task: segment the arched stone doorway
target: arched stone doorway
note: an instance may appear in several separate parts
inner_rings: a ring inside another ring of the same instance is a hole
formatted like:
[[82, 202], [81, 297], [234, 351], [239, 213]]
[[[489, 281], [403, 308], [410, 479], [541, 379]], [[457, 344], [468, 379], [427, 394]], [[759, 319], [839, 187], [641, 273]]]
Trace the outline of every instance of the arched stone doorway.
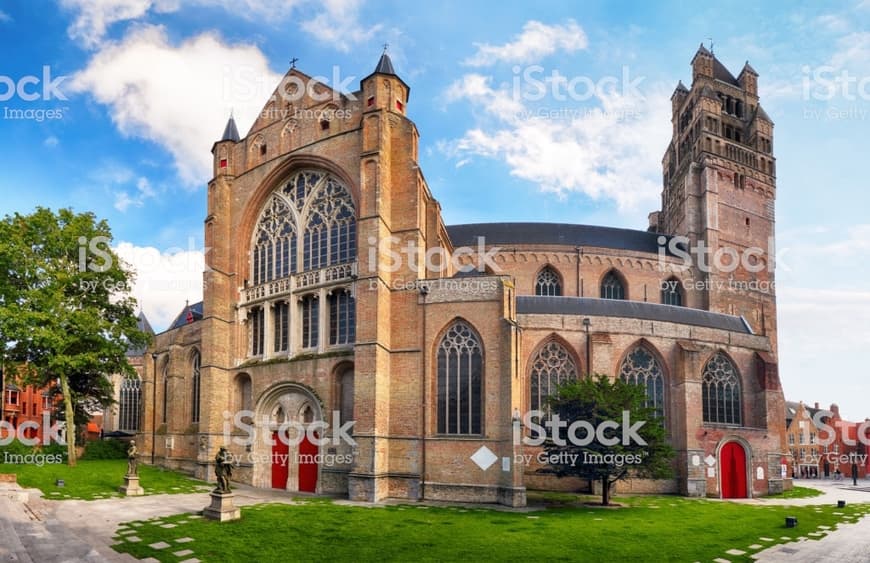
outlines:
[[319, 448], [311, 438], [321, 437], [322, 431], [311, 426], [324, 420], [319, 400], [304, 387], [296, 384], [281, 384], [267, 391], [257, 403], [255, 423], [257, 438], [252, 449], [254, 461], [254, 485], [263, 488], [273, 488], [296, 492], [319, 492]]
[[748, 470], [749, 451], [738, 441], [732, 440], [724, 443], [719, 450], [719, 457], [720, 493], [721, 498], [748, 498]]

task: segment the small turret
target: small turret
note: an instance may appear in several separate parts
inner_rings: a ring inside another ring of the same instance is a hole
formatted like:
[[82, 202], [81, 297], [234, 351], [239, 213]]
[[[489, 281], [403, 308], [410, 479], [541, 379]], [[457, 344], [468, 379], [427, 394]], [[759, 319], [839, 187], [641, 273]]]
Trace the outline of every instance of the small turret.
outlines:
[[396, 73], [394, 67], [385, 47], [384, 51], [381, 56], [373, 73], [361, 80], [361, 88], [364, 97], [363, 104], [363, 111], [368, 111], [385, 109], [405, 115], [410, 91], [409, 87]]
[[699, 77], [713, 78], [714, 74], [713, 69], [714, 55], [701, 43], [691, 62], [693, 79], [693, 83]]
[[232, 161], [233, 146], [240, 141], [240, 137], [236, 123], [231, 113], [220, 140], [215, 143], [212, 149], [214, 157], [214, 176], [229, 174], [233, 175], [233, 165]]
[[747, 94], [754, 96], [758, 96], [757, 83], [758, 74], [752, 67], [747, 60], [737, 79], [741, 87], [745, 90]]

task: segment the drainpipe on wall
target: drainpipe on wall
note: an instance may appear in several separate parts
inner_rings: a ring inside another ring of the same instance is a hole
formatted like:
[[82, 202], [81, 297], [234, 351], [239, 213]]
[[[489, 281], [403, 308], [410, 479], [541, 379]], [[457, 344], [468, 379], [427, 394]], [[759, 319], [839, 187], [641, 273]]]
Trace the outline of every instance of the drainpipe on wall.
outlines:
[[421, 390], [421, 451], [420, 484], [419, 501], [425, 500], [426, 462], [426, 440], [428, 419], [427, 386], [429, 381], [427, 369], [427, 360], [428, 352], [426, 326], [426, 314], [427, 296], [429, 292], [428, 285], [424, 284], [420, 286], [419, 291], [422, 298], [422, 328], [421, 345], [422, 367]]

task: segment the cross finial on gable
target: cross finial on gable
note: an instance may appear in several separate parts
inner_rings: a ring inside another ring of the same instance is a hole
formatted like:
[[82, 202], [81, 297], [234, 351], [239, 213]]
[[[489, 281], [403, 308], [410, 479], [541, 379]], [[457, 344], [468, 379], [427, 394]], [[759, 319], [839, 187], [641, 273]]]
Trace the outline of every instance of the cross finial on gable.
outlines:
[[383, 46], [383, 52], [385, 55], [389, 47], [389, 43], [384, 43]]
[[295, 57], [290, 60], [290, 66], [291, 70], [296, 68], [296, 61], [297, 63], [299, 59], [296, 57]]

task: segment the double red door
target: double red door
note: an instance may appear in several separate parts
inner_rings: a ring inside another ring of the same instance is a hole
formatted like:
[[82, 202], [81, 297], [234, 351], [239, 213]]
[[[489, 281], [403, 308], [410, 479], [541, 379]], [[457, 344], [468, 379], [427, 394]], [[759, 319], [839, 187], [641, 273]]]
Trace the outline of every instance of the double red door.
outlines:
[[273, 435], [272, 458], [272, 488], [281, 489], [286, 489], [289, 476], [289, 468], [291, 463], [298, 463], [298, 490], [304, 492], [316, 492], [318, 469], [317, 457], [318, 453], [318, 446], [311, 441], [306, 435], [299, 445], [297, 459], [291, 459], [289, 454], [290, 446], [279, 439], [276, 431]]
[[720, 452], [719, 460], [722, 498], [747, 498], [747, 478], [746, 455], [744, 448], [738, 442], [729, 442], [723, 446]]

